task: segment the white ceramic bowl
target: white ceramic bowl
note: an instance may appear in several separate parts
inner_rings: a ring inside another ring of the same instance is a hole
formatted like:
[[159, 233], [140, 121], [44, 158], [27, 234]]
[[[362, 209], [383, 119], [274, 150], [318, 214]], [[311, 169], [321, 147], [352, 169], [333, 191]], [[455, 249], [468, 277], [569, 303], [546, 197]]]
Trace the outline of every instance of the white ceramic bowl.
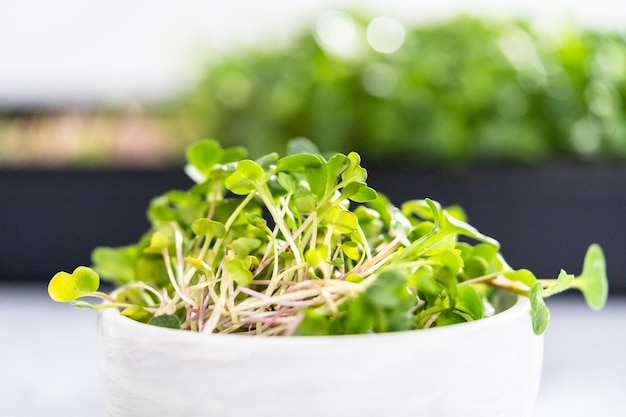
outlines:
[[111, 417], [270, 417], [294, 416], [381, 417], [429, 416], [433, 417], [530, 417], [538, 391], [542, 364], [543, 338], [533, 333], [529, 316], [530, 307], [527, 298], [520, 298], [513, 307], [492, 317], [478, 321], [425, 330], [372, 335], [292, 337], [263, 337], [228, 335], [204, 335], [141, 324], [120, 315], [116, 310], [106, 309], [99, 314], [99, 334], [107, 411]]

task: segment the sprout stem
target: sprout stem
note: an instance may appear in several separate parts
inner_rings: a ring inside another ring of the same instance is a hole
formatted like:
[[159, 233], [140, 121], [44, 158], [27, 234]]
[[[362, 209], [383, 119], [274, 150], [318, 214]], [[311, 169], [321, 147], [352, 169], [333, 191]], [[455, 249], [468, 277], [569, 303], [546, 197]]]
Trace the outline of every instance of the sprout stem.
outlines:
[[195, 301], [190, 298], [182, 292], [180, 288], [174, 275], [169, 255], [168, 249], [164, 248], [162, 251], [162, 255], [165, 263], [167, 272], [173, 287], [177, 295], [186, 302], [190, 305], [195, 307]]

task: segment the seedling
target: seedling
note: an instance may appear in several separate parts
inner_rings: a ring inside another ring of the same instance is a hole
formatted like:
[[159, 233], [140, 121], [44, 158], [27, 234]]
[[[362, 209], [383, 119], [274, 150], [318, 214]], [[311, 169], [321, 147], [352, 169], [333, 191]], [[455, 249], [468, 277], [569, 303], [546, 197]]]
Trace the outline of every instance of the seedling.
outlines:
[[[605, 304], [608, 292], [604, 255], [598, 244], [589, 246], [580, 277], [561, 272], [556, 279], [540, 280], [530, 271], [509, 266], [500, 252], [499, 243], [468, 224], [460, 207], [444, 207], [430, 199], [410, 200], [398, 207], [366, 184], [367, 174], [357, 153], [322, 156], [310, 141], [291, 141], [286, 157], [270, 154], [255, 160], [248, 159], [245, 148], [222, 148], [217, 141], [205, 140], [188, 147], [186, 172], [197, 184], [187, 191], [171, 191], [153, 199], [147, 211], [152, 228], [135, 244], [117, 248], [97, 248], [93, 253], [94, 268], [80, 266], [71, 274], [60, 272], [51, 279], [49, 293], [54, 300], [94, 309], [119, 308], [122, 314], [142, 323], [205, 333], [272, 335], [332, 335], [424, 329], [483, 319], [511, 305], [518, 295], [529, 297], [532, 305], [532, 327], [540, 335], [547, 327], [550, 316], [544, 298], [571, 288], [580, 289], [591, 308], [599, 309]], [[116, 285], [114, 296], [98, 292], [100, 276]], [[83, 299], [96, 296], [105, 302], [92, 304]]]

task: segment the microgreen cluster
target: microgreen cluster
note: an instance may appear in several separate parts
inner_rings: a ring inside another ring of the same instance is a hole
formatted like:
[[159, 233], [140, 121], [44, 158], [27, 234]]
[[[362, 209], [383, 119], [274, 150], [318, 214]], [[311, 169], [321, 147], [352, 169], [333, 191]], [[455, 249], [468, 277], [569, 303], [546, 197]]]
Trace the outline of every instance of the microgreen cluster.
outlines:
[[[214, 54], [198, 72], [199, 81], [164, 110], [169, 115], [167, 129], [189, 142], [199, 137], [219, 137], [224, 144], [243, 144], [257, 156], [284, 147], [287, 139], [297, 135], [313, 138], [322, 150], [358, 151], [369, 164], [405, 163], [438, 169], [478, 166], [485, 162], [498, 164], [572, 160], [592, 161], [626, 159], [626, 118], [623, 111], [626, 100], [626, 38], [621, 31], [599, 30], [574, 24], [554, 25], [547, 31], [528, 18], [507, 19], [462, 15], [436, 21], [403, 19], [333, 11], [321, 14], [316, 21], [294, 27], [293, 35], [270, 45], [232, 48], [217, 60]], [[342, 27], [350, 36], [335, 36], [330, 28]], [[380, 42], [398, 49], [380, 50]]]
[[[431, 199], [407, 201], [398, 207], [366, 184], [367, 174], [357, 153], [322, 156], [310, 142], [298, 139], [290, 143], [286, 157], [270, 154], [255, 160], [248, 159], [246, 150], [238, 147], [223, 149], [217, 141], [204, 140], [188, 148], [186, 172], [197, 183], [188, 191], [171, 191], [152, 200], [147, 214], [152, 228], [134, 245], [116, 248], [97, 248], [93, 253], [94, 269], [81, 266], [72, 273], [58, 272], [48, 286], [52, 299], [88, 308], [119, 308], [122, 314], [140, 322], [204, 333], [275, 335], [326, 335], [397, 331], [435, 327], [481, 319], [511, 305], [518, 295], [531, 297], [533, 328], [537, 334], [544, 332], [550, 316], [543, 298], [570, 288], [580, 288], [591, 307], [602, 308], [608, 295], [604, 259], [600, 246], [592, 245], [588, 250], [581, 275], [576, 277], [562, 271], [555, 280], [539, 280], [528, 270], [511, 268], [500, 253], [498, 242], [469, 225], [460, 207], [445, 208]], [[112, 296], [98, 292], [100, 275], [118, 287]], [[93, 304], [83, 301], [82, 297], [100, 297], [105, 303]]]

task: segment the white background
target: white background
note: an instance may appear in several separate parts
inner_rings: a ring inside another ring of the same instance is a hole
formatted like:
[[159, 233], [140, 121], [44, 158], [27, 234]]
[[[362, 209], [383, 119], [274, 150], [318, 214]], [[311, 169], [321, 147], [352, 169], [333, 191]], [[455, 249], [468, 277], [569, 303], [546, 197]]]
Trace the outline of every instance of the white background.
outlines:
[[224, 2], [205, 0], [53, 0], [0, 0], [0, 108], [20, 106], [60, 106], [76, 104], [110, 103], [116, 104], [153, 99], [173, 94], [191, 80], [198, 63], [233, 45], [257, 42], [275, 42], [323, 11], [331, 9], [357, 9], [393, 17], [406, 22], [445, 17], [464, 11], [498, 16], [521, 15], [531, 17], [544, 26], [558, 25], [568, 20], [598, 27], [617, 29], [626, 28], [626, 4], [618, 0], [569, 1], [565, 0], [464, 0], [429, 1], [415, 0], [231, 0]]

